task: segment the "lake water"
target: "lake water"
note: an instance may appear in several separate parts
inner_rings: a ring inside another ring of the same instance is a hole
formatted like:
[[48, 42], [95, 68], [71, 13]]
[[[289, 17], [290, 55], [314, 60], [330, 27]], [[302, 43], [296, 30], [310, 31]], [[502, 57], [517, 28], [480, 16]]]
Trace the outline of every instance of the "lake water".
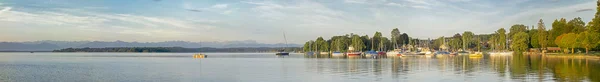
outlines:
[[364, 58], [326, 58], [293, 54], [289, 56], [281, 57], [276, 56], [272, 53], [206, 53], [209, 58], [201, 59], [194, 59], [190, 56], [194, 53], [0, 53], [0, 82], [182, 82], [300, 82], [426, 82], [498, 82], [547, 81], [567, 81], [600, 82], [600, 62], [596, 59], [578, 59], [549, 57], [538, 55], [500, 56], [485, 56], [481, 58], [471, 58], [467, 56], [448, 56], [430, 57], [420, 56], [397, 58], [368, 59]]

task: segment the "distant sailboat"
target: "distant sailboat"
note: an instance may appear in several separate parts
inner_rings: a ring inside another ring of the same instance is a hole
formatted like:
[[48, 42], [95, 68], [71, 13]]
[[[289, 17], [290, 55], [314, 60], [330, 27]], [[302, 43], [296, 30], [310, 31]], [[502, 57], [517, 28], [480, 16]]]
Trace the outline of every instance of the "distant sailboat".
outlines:
[[288, 47], [287, 43], [287, 39], [285, 34], [285, 30], [283, 33], [285, 44], [285, 48], [284, 46], [283, 50], [279, 50], [276, 54], [277, 55], [289, 55], [289, 52], [287, 52], [284, 50]]

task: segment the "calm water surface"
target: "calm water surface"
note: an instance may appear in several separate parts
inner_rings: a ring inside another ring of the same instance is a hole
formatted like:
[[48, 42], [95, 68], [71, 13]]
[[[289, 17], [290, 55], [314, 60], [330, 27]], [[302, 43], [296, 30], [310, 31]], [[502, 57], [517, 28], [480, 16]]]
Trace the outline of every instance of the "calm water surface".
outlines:
[[600, 82], [600, 62], [596, 59], [580, 59], [548, 57], [539, 55], [501, 56], [486, 56], [482, 58], [471, 58], [467, 56], [448, 56], [428, 57], [422, 56], [395, 58], [368, 59], [364, 58], [327, 58], [312, 56], [305, 56], [301, 54], [293, 54], [289, 56], [279, 57], [271, 53], [207, 53], [210, 58], [196, 59], [191, 58], [192, 53], [0, 53], [0, 82], [128, 82], [230, 82], [398, 82], [503, 82], [542, 81], [567, 81]]

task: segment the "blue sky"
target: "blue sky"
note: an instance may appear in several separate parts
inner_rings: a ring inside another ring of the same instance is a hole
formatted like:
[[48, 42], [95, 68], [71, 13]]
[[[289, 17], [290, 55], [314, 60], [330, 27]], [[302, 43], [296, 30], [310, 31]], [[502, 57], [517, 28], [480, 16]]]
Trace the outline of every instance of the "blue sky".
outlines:
[[[372, 35], [376, 31], [382, 32], [384, 36], [388, 37], [391, 29], [396, 28], [412, 37], [424, 39], [448, 36], [466, 31], [471, 31], [477, 34], [491, 33], [500, 28], [508, 28], [514, 24], [536, 25], [539, 19], [543, 19], [549, 29], [553, 20], [559, 18], [572, 19], [576, 17], [580, 17], [587, 22], [594, 16], [596, 4], [594, 0], [1, 0], [0, 5], [0, 37], [2, 41], [26, 41], [49, 40], [74, 41], [88, 40], [97, 41], [113, 41], [118, 40], [127, 41], [150, 42], [179, 40], [186, 41], [221, 41], [254, 40], [263, 43], [283, 43], [283, 31], [285, 31], [290, 43], [302, 43], [320, 36], [328, 39], [332, 36], [353, 33], [361, 35]], [[585, 9], [592, 9], [587, 11], [576, 12]]]

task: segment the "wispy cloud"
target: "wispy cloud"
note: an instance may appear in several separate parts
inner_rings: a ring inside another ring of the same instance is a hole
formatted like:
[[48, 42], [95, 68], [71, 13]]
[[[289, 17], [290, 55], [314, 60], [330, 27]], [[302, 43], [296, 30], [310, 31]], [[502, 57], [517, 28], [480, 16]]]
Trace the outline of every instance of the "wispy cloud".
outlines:
[[[301, 43], [319, 36], [327, 37], [351, 33], [362, 35], [371, 35], [376, 31], [384, 32], [384, 36], [389, 36], [388, 31], [394, 28], [398, 28], [416, 38], [429, 38], [450, 35], [467, 30], [477, 33], [491, 33], [496, 29], [502, 27], [506, 28], [515, 23], [534, 24], [541, 18], [545, 20], [551, 20], [561, 17], [571, 18], [581, 16], [585, 21], [590, 19], [593, 13], [591, 8], [595, 8], [595, 2], [589, 1], [573, 1], [566, 3], [545, 4], [549, 1], [511, 0], [496, 1], [492, 0], [342, 0], [336, 1], [324, 0], [288, 0], [284, 1], [274, 0], [247, 0], [237, 1], [221, 0], [213, 1], [193, 0], [177, 1], [165, 0], [158, 2], [139, 3], [126, 6], [102, 3], [78, 2], [65, 0], [61, 2], [74, 2], [70, 4], [61, 4], [60, 0], [53, 0], [52, 4], [44, 3], [35, 3], [11, 2], [10, 7], [5, 4], [0, 6], [0, 24], [4, 28], [0, 28], [0, 38], [14, 40], [43, 40], [47, 39], [82, 40], [109, 40], [142, 41], [176, 40], [203, 41], [241, 40], [252, 39], [261, 42], [274, 43], [283, 42], [279, 39], [274, 37], [281, 37], [282, 31], [286, 31], [287, 35], [295, 38], [288, 39], [293, 43]], [[28, 34], [18, 33], [23, 30], [28, 30]], [[108, 0], [120, 3], [123, 0]], [[82, 7], [82, 3], [93, 7]], [[65, 10], [52, 8], [59, 6]], [[28, 5], [40, 5], [34, 7]]]
[[345, 3], [352, 3], [363, 4], [367, 3], [367, 0], [344, 0]]
[[385, 5], [392, 6], [401, 7], [405, 7], [406, 5], [401, 4], [392, 2], [388, 3]]
[[223, 9], [228, 7], [228, 4], [215, 4], [217, 5], [213, 5], [211, 8]]
[[[126, 14], [117, 14], [103, 13], [81, 10], [73, 10], [71, 11], [52, 11], [33, 12], [11, 11], [2, 11], [5, 13], [0, 15], [0, 24], [8, 28], [0, 28], [6, 31], [9, 29], [45, 28], [52, 27], [59, 27], [62, 29], [48, 29], [37, 33], [46, 33], [51, 34], [55, 32], [61, 32], [61, 30], [68, 29], [71, 31], [83, 32], [76, 35], [61, 33], [53, 34], [56, 36], [88, 37], [93, 36], [97, 37], [96, 33], [111, 33], [104, 36], [121, 36], [142, 37], [159, 37], [175, 39], [185, 39], [185, 36], [194, 35], [208, 35], [205, 33], [212, 33], [208, 30], [219, 27], [212, 25], [208, 25], [208, 23], [215, 23], [211, 21], [204, 21], [181, 19], [177, 18], [145, 16]], [[97, 38], [87, 38], [86, 40], [123, 40], [136, 41], [131, 39], [104, 37], [99, 37]], [[35, 38], [49, 38], [49, 40], [73, 40], [68, 38], [63, 38], [55, 37], [51, 36], [41, 36]], [[27, 36], [27, 34], [17, 35], [17, 37], [36, 37], [34, 36]], [[145, 41], [156, 41], [149, 38], [146, 38]], [[7, 34], [12, 32], [3, 32]], [[28, 26], [26, 27], [20, 27], [22, 26]]]
[[432, 9], [430, 7], [426, 6], [421, 6], [418, 5], [414, 6], [409, 6], [413, 8], [424, 9]]

